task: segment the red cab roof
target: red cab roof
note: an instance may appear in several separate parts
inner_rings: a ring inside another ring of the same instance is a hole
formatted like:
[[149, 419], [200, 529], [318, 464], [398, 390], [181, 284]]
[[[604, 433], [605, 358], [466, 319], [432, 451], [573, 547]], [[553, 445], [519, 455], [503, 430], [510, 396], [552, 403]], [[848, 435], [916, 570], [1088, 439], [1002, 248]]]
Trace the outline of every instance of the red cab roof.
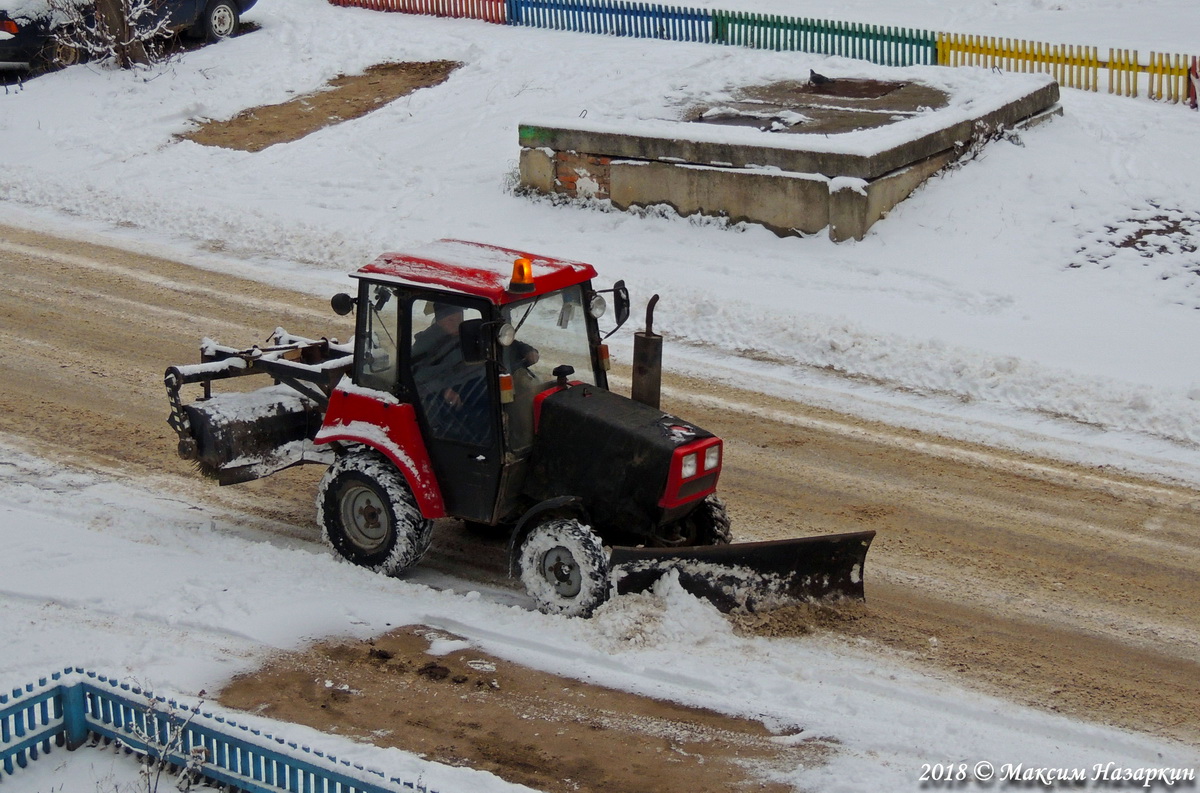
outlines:
[[[482, 243], [448, 239], [443, 239], [406, 252], [385, 252], [352, 276], [429, 288], [435, 288], [485, 298], [497, 305], [554, 291], [590, 280], [596, 276], [596, 270], [589, 264], [552, 258]], [[527, 257], [532, 263], [535, 290], [516, 293], [508, 291], [514, 260]]]

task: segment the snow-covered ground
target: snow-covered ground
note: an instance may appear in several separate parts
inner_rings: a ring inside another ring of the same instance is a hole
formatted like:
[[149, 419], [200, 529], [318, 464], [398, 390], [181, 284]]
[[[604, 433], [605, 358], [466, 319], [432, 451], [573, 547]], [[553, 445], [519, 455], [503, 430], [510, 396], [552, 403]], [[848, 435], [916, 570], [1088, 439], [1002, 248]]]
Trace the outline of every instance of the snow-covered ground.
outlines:
[[[265, 524], [247, 526], [245, 516], [210, 512], [155, 493], [152, 482], [115, 482], [94, 474], [64, 471], [5, 447], [0, 487], [0, 534], [3, 538], [0, 629], [5, 637], [4, 680], [22, 682], [80, 662], [153, 688], [196, 694], [254, 665], [264, 652], [332, 635], [368, 638], [405, 624], [425, 624], [465, 638], [472, 646], [528, 665], [614, 687], [760, 719], [783, 735], [828, 736], [844, 744], [826, 766], [793, 769], [784, 776], [802, 790], [919, 790], [923, 763], [992, 763], [998, 775], [1005, 764], [1034, 768], [1085, 767], [1111, 762], [1122, 768], [1195, 768], [1200, 761], [1198, 750], [1018, 707], [915, 674], [871, 652], [811, 639], [739, 638], [716, 610], [667, 584], [657, 595], [626, 596], [606, 604], [591, 620], [569, 620], [531, 612], [521, 596], [464, 588], [426, 569], [401, 582], [338, 561], [320, 546], [282, 538]], [[397, 751], [368, 750], [294, 726], [273, 730], [394, 775], [419, 777], [443, 793], [506, 791], [513, 787], [478, 773], [437, 767]], [[58, 775], [62, 752], [35, 764], [37, 785], [82, 773], [72, 759]]]
[[[849, 60], [541, 31], [334, 8], [318, 0], [265, 0], [248, 15], [261, 29], [147, 72], [123, 73], [85, 66], [37, 78], [0, 96], [0, 221], [167, 253], [207, 267], [326, 294], [345, 288], [344, 274], [381, 252], [444, 237], [475, 239], [594, 263], [607, 280], [625, 279], [639, 298], [661, 293], [655, 326], [668, 336], [668, 366], [889, 420], [982, 440], [1200, 482], [1200, 256], [1195, 252], [1198, 114], [1170, 105], [1066, 90], [1063, 118], [986, 149], [983, 157], [926, 185], [857, 243], [777, 237], [761, 228], [566, 206], [513, 195], [518, 123], [534, 117], [592, 118], [622, 94], [644, 101], [648, 85], [685, 93], [696, 71], [736, 72], [747, 80], [780, 73], [878, 76], [882, 70]], [[366, 636], [418, 621], [465, 636], [481, 649], [540, 667], [833, 736], [845, 746], [827, 765], [790, 774], [807, 791], [918, 789], [922, 763], [983, 761], [1041, 766], [1196, 767], [1197, 750], [1031, 711], [925, 679], [872, 655], [818, 642], [735, 637], [713, 612], [667, 587], [665, 611], [625, 597], [588, 622], [545, 618], [504, 594], [440, 591], [448, 583], [427, 572], [407, 581], [382, 579], [337, 562], [321, 548], [244, 526], [246, 517], [179, 509], [146, 484], [60, 470], [4, 446], [0, 461], [0, 689], [79, 663], [170, 691], [210, 690], [269, 650], [332, 634]], [[1109, 0], [892, 4], [855, 0], [839, 7], [840, 19], [1052, 41], [1190, 52], [1200, 12], [1178, 1], [1135, 7]], [[228, 118], [246, 107], [282, 101], [379, 61], [438, 59], [463, 62], [447, 82], [301, 140], [252, 154], [175, 141], [195, 118]], [[441, 790], [504, 790], [508, 785], [426, 767], [423, 777]], [[713, 6], [825, 17], [775, 0], [713, 1]], [[1152, 257], [1112, 244], [1157, 225]], [[35, 791], [61, 784], [45, 766], [30, 772]], [[389, 766], [420, 761], [356, 749]], [[627, 355], [632, 325], [614, 339], [615, 353]], [[668, 657], [677, 675], [657, 675]]]

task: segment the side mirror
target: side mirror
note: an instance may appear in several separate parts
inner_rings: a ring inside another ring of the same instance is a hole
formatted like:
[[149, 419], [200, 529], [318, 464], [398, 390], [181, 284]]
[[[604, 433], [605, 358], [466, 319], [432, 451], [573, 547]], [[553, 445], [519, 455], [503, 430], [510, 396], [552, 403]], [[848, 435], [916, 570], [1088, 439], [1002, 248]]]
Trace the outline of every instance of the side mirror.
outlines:
[[624, 281], [620, 280], [614, 284], [613, 290], [615, 319], [617, 328], [621, 327], [629, 318], [631, 309], [631, 305], [629, 293]]
[[340, 316], [344, 316], [354, 311], [355, 305], [355, 301], [351, 296], [345, 293], [337, 293], [331, 299], [331, 306], [335, 313]]
[[461, 349], [464, 361], [469, 364], [477, 364], [487, 361], [490, 357], [492, 347], [490, 334], [486, 331], [484, 319], [477, 319], [463, 320], [459, 326], [459, 333]]

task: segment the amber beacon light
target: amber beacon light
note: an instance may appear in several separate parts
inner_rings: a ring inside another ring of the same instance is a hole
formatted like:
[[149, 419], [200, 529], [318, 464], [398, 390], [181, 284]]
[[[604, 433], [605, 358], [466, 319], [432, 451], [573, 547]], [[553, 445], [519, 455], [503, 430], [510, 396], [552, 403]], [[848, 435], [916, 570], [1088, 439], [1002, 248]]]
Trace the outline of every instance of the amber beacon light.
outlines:
[[532, 263], [530, 259], [523, 257], [514, 260], [512, 275], [508, 290], [514, 293], [526, 293], [533, 292], [535, 288], [532, 271]]

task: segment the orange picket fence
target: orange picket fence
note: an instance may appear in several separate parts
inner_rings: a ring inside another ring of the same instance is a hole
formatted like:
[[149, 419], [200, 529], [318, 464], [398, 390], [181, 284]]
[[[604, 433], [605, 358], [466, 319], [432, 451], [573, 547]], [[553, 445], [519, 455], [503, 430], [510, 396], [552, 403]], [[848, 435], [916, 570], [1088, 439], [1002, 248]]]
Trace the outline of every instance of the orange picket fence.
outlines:
[[329, 0], [332, 4], [341, 6], [365, 8], [372, 10], [387, 11], [444, 17], [476, 19], [503, 25], [507, 22], [506, 4], [504, 0]]

